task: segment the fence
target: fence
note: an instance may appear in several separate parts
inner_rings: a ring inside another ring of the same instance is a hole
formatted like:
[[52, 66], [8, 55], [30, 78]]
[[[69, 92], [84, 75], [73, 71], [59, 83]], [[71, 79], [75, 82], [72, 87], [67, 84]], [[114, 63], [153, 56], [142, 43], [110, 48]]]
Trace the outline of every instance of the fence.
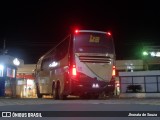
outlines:
[[160, 75], [147, 75], [143, 76], [120, 76], [120, 87], [121, 93], [160, 93]]

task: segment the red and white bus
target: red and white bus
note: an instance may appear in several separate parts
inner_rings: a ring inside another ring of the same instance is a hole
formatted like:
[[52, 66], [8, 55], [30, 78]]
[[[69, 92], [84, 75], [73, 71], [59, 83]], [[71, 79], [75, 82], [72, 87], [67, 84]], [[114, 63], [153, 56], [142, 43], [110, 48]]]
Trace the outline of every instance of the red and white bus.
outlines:
[[113, 40], [111, 33], [107, 32], [98, 31], [92, 30], [76, 30], [71, 34], [64, 39], [56, 46], [41, 57], [38, 62], [36, 66], [36, 77], [37, 95], [40, 99], [44, 95], [53, 95], [53, 99], [63, 99], [70, 95], [90, 98], [90, 97], [94, 98], [98, 98], [102, 93], [109, 94], [114, 94], [115, 84], [115, 52]]

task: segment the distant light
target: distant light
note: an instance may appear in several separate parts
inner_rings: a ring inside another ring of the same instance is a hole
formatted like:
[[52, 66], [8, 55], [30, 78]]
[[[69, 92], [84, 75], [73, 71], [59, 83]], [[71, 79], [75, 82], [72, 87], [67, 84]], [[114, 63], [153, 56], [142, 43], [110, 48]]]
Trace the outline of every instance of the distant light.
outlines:
[[150, 52], [150, 55], [153, 57], [160, 57], [160, 52]]
[[148, 54], [148, 52], [144, 51], [143, 54], [145, 56], [149, 55]]
[[3, 74], [4, 66], [0, 64], [0, 77], [3, 77]]
[[156, 56], [159, 57], [160, 57], [160, 52], [157, 52]]
[[154, 57], [156, 56], [156, 53], [154, 52], [150, 52], [151, 56]]
[[13, 64], [17, 66], [21, 65], [20, 64], [20, 61], [16, 58], [13, 60]]
[[27, 86], [33, 86], [34, 85], [34, 81], [30, 79], [28, 79], [27, 82]]
[[3, 70], [4, 68], [4, 66], [2, 65], [0, 65], [0, 70]]
[[77, 28], [75, 31], [76, 34], [80, 32], [79, 31]]
[[111, 33], [109, 32], [107, 32], [107, 35], [111, 36]]

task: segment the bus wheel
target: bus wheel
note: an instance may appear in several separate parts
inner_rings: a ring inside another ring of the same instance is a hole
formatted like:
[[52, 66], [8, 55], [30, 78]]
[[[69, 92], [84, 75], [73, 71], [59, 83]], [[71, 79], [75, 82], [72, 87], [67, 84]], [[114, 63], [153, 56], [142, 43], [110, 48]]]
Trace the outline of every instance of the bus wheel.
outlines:
[[106, 98], [106, 94], [104, 90], [101, 94], [100, 92], [99, 99], [105, 99]]
[[62, 94], [60, 99], [65, 100], [67, 99], [67, 95], [64, 95]]
[[112, 92], [111, 92], [108, 94], [109, 98], [113, 98], [114, 97], [114, 93]]
[[55, 92], [55, 99], [59, 100], [57, 99], [63, 100], [67, 99], [67, 95], [65, 95], [59, 91], [61, 91], [61, 89], [60, 82], [57, 82], [57, 84]]
[[40, 98], [44, 97], [43, 96], [42, 94], [38, 94], [37, 92], [37, 97]]
[[62, 100], [66, 100], [67, 99], [67, 95], [59, 94], [58, 99]]
[[36, 86], [37, 97], [39, 98], [42, 98], [43, 96], [44, 95], [40, 94], [39, 88], [37, 84]]
[[53, 99], [56, 99], [56, 90], [55, 83], [53, 83], [52, 86], [52, 91]]
[[60, 82], [57, 82], [56, 86], [55, 87], [55, 98], [56, 100], [60, 99]]

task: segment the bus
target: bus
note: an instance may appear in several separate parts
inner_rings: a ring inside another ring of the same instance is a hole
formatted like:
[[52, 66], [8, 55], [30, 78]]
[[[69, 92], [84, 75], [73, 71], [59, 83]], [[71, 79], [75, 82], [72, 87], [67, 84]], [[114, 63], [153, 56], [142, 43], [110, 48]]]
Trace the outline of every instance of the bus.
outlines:
[[112, 36], [110, 32], [106, 32], [93, 30], [76, 30], [70, 34], [58, 44], [42, 56], [37, 63], [35, 72], [37, 93], [38, 98], [40, 98], [44, 95], [52, 95], [54, 99], [66, 99], [70, 95], [74, 96], [78, 96], [82, 98], [93, 98], [98, 99], [100, 95], [113, 95], [115, 87], [115, 59], [115, 51], [114, 44]]

